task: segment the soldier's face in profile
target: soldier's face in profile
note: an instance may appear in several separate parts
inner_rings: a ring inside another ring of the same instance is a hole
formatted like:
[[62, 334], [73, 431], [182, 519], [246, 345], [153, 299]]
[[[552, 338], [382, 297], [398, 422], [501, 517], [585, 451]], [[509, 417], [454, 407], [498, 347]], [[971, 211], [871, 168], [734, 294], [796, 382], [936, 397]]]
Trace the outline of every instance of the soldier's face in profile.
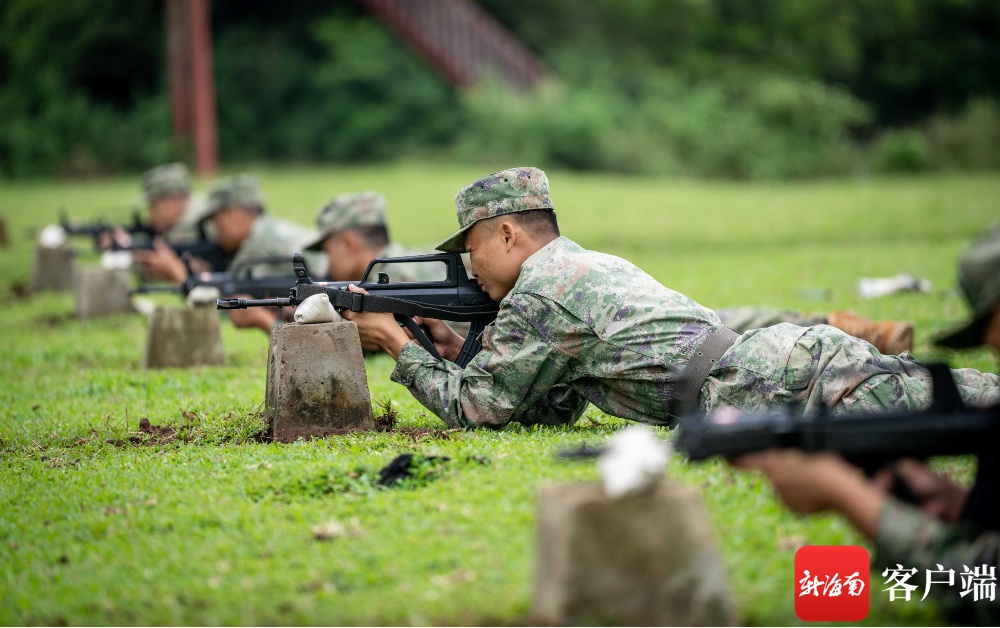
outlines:
[[348, 248], [344, 243], [343, 233], [332, 233], [323, 240], [323, 248], [328, 260], [328, 274], [331, 281], [355, 281], [360, 279], [360, 274], [356, 274]]
[[469, 254], [470, 266], [469, 270], [480, 286], [493, 300], [499, 302], [511, 291], [518, 278], [523, 260], [516, 255], [517, 251], [513, 247], [512, 235], [515, 228], [511, 222], [494, 220], [486, 220], [474, 224], [466, 234], [465, 243], [466, 250]]
[[231, 206], [212, 215], [210, 219], [214, 226], [218, 243], [226, 252], [235, 253], [250, 234], [254, 218], [237, 206]]
[[150, 224], [157, 233], [163, 234], [170, 230], [177, 222], [183, 213], [187, 203], [187, 197], [179, 195], [171, 195], [158, 198], [149, 205], [149, 220]]

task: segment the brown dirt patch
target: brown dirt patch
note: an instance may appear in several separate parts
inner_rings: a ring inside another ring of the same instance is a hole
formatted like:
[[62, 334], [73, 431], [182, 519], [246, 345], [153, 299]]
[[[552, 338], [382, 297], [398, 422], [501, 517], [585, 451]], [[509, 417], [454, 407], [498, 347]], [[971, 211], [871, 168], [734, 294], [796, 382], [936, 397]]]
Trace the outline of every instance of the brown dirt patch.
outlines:
[[132, 433], [125, 439], [109, 439], [107, 442], [114, 445], [123, 446], [130, 444], [136, 444], [150, 446], [162, 445], [172, 443], [178, 441], [178, 432], [177, 428], [170, 426], [159, 426], [151, 424], [148, 418], [144, 417], [140, 419], [138, 432]]

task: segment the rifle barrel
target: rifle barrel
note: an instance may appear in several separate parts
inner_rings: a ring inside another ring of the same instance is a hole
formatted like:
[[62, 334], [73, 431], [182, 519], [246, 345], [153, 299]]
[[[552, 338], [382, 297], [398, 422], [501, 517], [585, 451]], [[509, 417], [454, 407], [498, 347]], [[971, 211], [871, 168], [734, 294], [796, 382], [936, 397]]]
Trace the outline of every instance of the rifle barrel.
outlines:
[[288, 298], [258, 299], [236, 298], [230, 298], [228, 299], [217, 299], [217, 309], [246, 309], [247, 307], [262, 306], [269, 306], [280, 307], [293, 305], [292, 300]]

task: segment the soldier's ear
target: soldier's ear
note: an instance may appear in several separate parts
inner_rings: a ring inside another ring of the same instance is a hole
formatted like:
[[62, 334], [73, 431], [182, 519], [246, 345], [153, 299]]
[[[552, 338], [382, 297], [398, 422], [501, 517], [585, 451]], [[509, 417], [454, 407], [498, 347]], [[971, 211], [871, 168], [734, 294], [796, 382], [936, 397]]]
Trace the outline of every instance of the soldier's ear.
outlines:
[[516, 240], [517, 235], [517, 231], [514, 227], [513, 223], [508, 221], [502, 221], [499, 227], [497, 235], [502, 239], [502, 243], [505, 251], [509, 251], [513, 246]]
[[366, 248], [365, 242], [361, 238], [356, 231], [348, 229], [340, 232], [341, 241], [348, 252], [352, 254], [364, 251]]

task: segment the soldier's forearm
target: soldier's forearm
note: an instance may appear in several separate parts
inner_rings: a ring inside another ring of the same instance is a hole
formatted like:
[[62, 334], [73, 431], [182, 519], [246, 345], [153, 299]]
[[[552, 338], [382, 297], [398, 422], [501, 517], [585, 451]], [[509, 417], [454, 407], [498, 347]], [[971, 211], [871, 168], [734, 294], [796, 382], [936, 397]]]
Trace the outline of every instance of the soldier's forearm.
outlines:
[[865, 535], [870, 540], [874, 539], [878, 527], [879, 515], [887, 497], [867, 481], [861, 480], [856, 487], [843, 487], [838, 490], [836, 509], [842, 513], [858, 531]]

